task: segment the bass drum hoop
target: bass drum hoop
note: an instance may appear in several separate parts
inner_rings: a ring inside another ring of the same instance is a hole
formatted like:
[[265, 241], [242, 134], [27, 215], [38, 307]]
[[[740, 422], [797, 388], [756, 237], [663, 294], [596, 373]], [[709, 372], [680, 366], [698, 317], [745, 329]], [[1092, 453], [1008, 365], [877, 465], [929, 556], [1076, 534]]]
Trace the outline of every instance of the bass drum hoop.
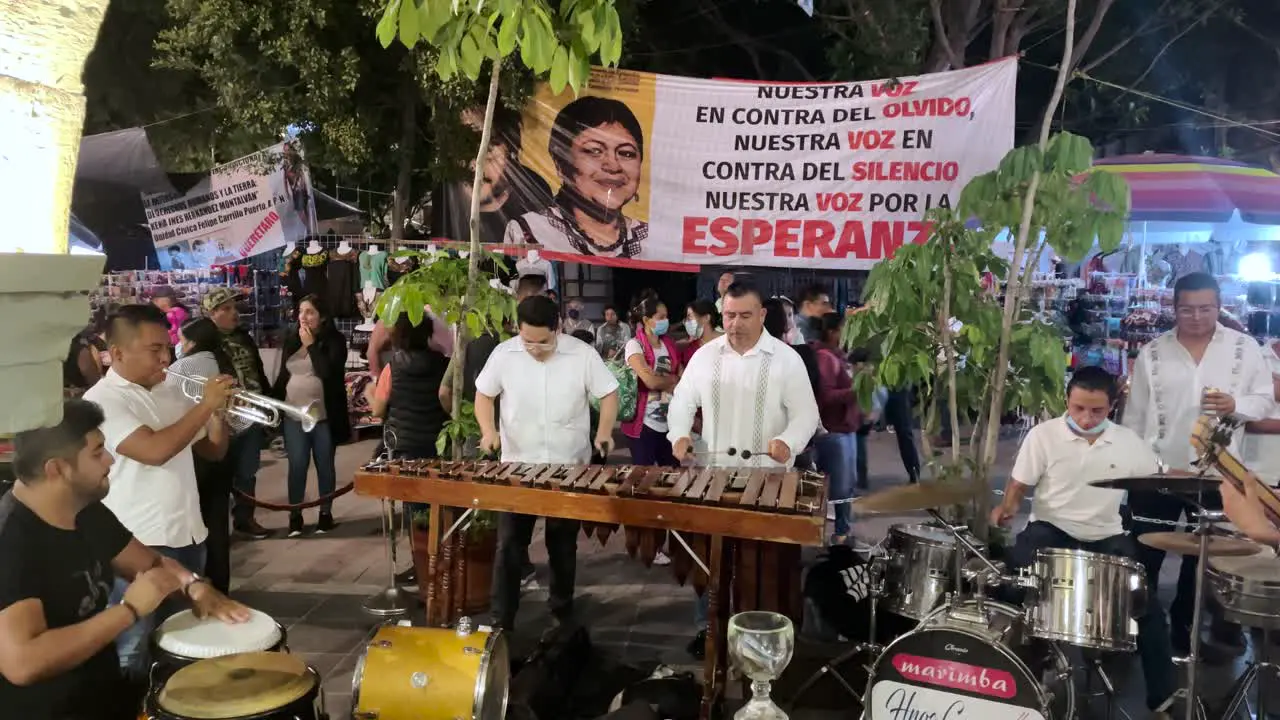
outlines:
[[[957, 633], [979, 641], [993, 648], [1015, 663], [1015, 668], [1021, 672], [1024, 678], [1030, 678], [1043, 716], [1048, 720], [1069, 720], [1075, 717], [1075, 696], [1074, 689], [1069, 680], [1064, 684], [1067, 707], [1061, 718], [1052, 714], [1042, 679], [1035, 677], [1024, 661], [1003, 643], [995, 642], [983, 634], [948, 619], [941, 624], [935, 625], [928, 624], [936, 615], [949, 613], [951, 605], [944, 605], [926, 616], [917, 627], [893, 640], [884, 649], [871, 665], [866, 690], [863, 697], [864, 710], [860, 720], [870, 720], [870, 715], [864, 704], [869, 702], [881, 663], [887, 658], [896, 646], [906, 638], [934, 630], [945, 630]], [[1054, 663], [1060, 670], [1067, 667], [1066, 657], [1056, 645], [1050, 645]], [[1011, 618], [1019, 619], [1022, 615], [1012, 607], [987, 600], [984, 605], [1007, 609]]]
[[[502, 662], [508, 663], [507, 673], [510, 672], [506, 638], [502, 629], [495, 628], [490, 631], [485, 643], [480, 664], [478, 668], [473, 698], [472, 720], [483, 720], [482, 712], [486, 709], [484, 702], [490, 678], [492, 666], [496, 658]], [[505, 719], [509, 701], [510, 682], [508, 677], [508, 682], [504, 684], [500, 705], [500, 711], [493, 717]], [[503, 671], [499, 666], [498, 671]], [[501, 658], [496, 657], [501, 654]]]

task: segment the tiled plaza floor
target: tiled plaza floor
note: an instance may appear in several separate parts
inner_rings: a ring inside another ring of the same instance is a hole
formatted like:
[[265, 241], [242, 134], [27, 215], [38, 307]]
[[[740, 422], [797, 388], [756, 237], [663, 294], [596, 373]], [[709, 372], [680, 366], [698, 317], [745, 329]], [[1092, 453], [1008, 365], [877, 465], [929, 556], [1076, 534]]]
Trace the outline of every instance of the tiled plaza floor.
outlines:
[[[334, 505], [340, 525], [334, 533], [319, 537], [283, 538], [286, 515], [261, 511], [258, 519], [278, 534], [270, 540], [238, 543], [234, 551], [234, 596], [247, 604], [272, 616], [287, 628], [290, 650], [304, 656], [322, 675], [331, 720], [348, 720], [351, 708], [351, 676], [370, 630], [380, 621], [362, 612], [361, 601], [387, 585], [387, 565], [380, 533], [378, 502], [350, 493]], [[651, 661], [694, 667], [684, 648], [691, 636], [694, 592], [677, 585], [668, 567], [645, 568], [627, 556], [621, 533], [615, 533], [606, 547], [585, 538], [580, 539], [576, 610], [590, 630], [592, 643], [619, 660], [638, 664]], [[869, 443], [872, 488], [901, 483], [902, 468], [892, 434], [873, 434]], [[1135, 664], [1119, 660], [1113, 679], [1120, 689], [1122, 717], [1144, 718], [1142, 677]], [[264, 467], [259, 477], [259, 496], [268, 501], [282, 501], [285, 494], [284, 461], [264, 452]], [[533, 591], [524, 595], [519, 623], [520, 633], [538, 633], [545, 625], [545, 592]], [[374, 444], [368, 441], [339, 448], [338, 460], [340, 484], [370, 457]], [[861, 540], [872, 544], [882, 539], [888, 526], [908, 518], [879, 517], [857, 521], [856, 532]], [[1223, 669], [1211, 669], [1205, 684], [1213, 698], [1227, 692], [1231, 679]], [[792, 714], [793, 720], [812, 720], [855, 717], [852, 712], [797, 711]], [[1001, 466], [994, 475], [1004, 481], [1016, 446], [1010, 441], [1001, 451]], [[536, 536], [531, 553], [545, 587], [545, 552]], [[1177, 563], [1166, 562], [1166, 586], [1173, 578]], [[408, 550], [401, 550], [400, 568], [408, 564]], [[1103, 717], [1102, 712], [1089, 712], [1081, 717]], [[1162, 597], [1171, 597], [1172, 587], [1164, 587]]]

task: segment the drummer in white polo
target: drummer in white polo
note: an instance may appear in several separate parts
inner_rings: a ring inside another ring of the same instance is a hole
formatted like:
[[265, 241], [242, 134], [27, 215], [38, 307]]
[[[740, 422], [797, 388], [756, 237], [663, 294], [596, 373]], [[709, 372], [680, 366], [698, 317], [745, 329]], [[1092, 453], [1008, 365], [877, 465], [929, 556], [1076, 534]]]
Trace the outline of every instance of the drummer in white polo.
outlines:
[[[1120, 509], [1126, 494], [1122, 491], [1091, 487], [1089, 482], [1102, 479], [1156, 474], [1160, 466], [1152, 449], [1134, 432], [1107, 419], [1119, 393], [1115, 377], [1101, 368], [1088, 367], [1077, 370], [1067, 385], [1067, 414], [1032, 427], [1020, 448], [1002, 504], [991, 511], [991, 523], [1005, 526], [1013, 519], [1029, 489], [1035, 489], [1029, 523], [1017, 537], [1009, 558], [1010, 568], [1030, 567], [1040, 549], [1073, 549], [1138, 559], [1135, 539], [1125, 533]], [[1153, 712], [1165, 705], [1176, 688], [1171, 645], [1164, 611], [1156, 604], [1138, 620], [1138, 650], [1146, 681], [1146, 703]]]

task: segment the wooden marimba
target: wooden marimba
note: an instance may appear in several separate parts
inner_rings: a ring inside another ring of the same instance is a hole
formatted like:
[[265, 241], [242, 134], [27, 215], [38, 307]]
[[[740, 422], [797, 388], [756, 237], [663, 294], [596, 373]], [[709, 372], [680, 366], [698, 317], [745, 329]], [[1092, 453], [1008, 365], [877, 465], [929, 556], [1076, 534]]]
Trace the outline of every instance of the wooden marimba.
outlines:
[[604, 543], [620, 525], [624, 528], [628, 553], [649, 565], [671, 530], [683, 540], [667, 543], [674, 574], [682, 585], [689, 577], [698, 593], [707, 592], [709, 608], [702, 717], [706, 719], [724, 683], [725, 633], [730, 612], [769, 610], [785, 614], [798, 624], [802, 618], [800, 546], [824, 544], [826, 479], [822, 474], [780, 469], [532, 464], [474, 461], [392, 460], [371, 463], [354, 476], [358, 494], [430, 504], [429, 576], [442, 579], [427, 586], [427, 621], [433, 625], [448, 624], [461, 615], [461, 594], [450, 591], [465, 582], [465, 568], [458, 567], [464, 533], [451, 533], [440, 548], [441, 530], [451, 528], [460, 509], [481, 509], [580, 520], [587, 535]]

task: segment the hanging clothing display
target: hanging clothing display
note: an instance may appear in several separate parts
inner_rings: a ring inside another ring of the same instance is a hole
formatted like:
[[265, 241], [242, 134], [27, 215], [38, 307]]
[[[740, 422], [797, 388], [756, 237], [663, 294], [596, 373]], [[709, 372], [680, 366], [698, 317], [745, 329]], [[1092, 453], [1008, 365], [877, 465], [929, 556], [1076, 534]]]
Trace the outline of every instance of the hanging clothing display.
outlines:
[[359, 285], [362, 289], [366, 284], [371, 283], [376, 290], [383, 290], [388, 286], [387, 267], [387, 253], [382, 251], [375, 253], [364, 251], [359, 254]]
[[516, 266], [517, 276], [534, 275], [541, 275], [547, 278], [547, 288], [558, 292], [557, 274], [554, 266], [552, 262], [540, 257], [537, 260], [531, 261], [526, 257], [517, 261]]
[[284, 282], [288, 290], [295, 308], [303, 297], [313, 294], [326, 299], [328, 294], [327, 270], [328, 252], [322, 249], [319, 253], [295, 253], [296, 257], [291, 256], [286, 277]]
[[341, 254], [335, 251], [330, 255], [327, 271], [328, 295], [326, 299], [331, 313], [338, 318], [354, 318], [359, 316], [356, 300], [356, 296], [360, 289], [360, 274], [357, 267], [358, 252], [352, 250], [345, 254]]
[[413, 257], [401, 258], [391, 259], [387, 261], [386, 265], [387, 285], [392, 285], [402, 276], [417, 269], [417, 259]]

